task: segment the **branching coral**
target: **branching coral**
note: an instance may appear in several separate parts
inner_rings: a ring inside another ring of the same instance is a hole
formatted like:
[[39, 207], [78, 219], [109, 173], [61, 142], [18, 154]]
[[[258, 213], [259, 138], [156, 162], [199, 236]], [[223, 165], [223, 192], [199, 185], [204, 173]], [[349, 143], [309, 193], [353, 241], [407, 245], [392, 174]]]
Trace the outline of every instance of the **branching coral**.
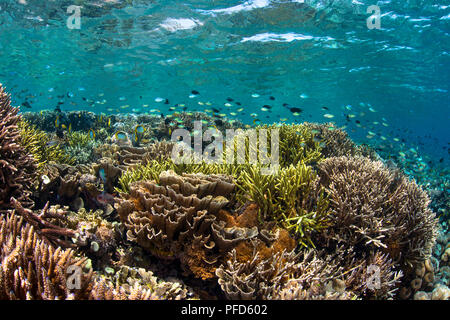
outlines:
[[320, 124], [316, 123], [309, 123], [305, 122], [303, 125], [309, 129], [314, 136], [314, 141], [321, 140], [321, 153], [325, 158], [343, 156], [364, 156], [376, 161], [379, 158], [375, 152], [375, 151], [365, 146], [358, 146], [349, 138], [346, 132], [338, 128], [332, 123], [324, 123]]
[[292, 166], [280, 168], [278, 172], [272, 175], [262, 175], [258, 166], [250, 167], [249, 169], [242, 172], [237, 184], [246, 198], [251, 201], [257, 203], [260, 207], [263, 218], [279, 222], [285, 227], [293, 232], [301, 244], [306, 246], [314, 245], [311, 241], [311, 234], [321, 230], [327, 226], [328, 206], [328, 201], [319, 185], [319, 180], [316, 174], [308, 167], [301, 163]]
[[31, 224], [26, 224], [22, 217], [12, 214], [7, 217], [0, 215], [0, 299], [66, 299], [70, 298], [77, 299], [86, 298], [90, 290], [92, 272], [77, 274], [81, 276], [72, 283], [71, 272], [69, 268], [83, 267], [86, 261], [75, 257], [74, 252], [70, 249], [66, 250], [55, 248], [37, 234]]
[[31, 154], [32, 154], [36, 161], [39, 169], [43, 168], [43, 165], [51, 161], [59, 163], [72, 164], [74, 163], [74, 159], [67, 154], [59, 144], [52, 144], [49, 136], [45, 132], [38, 129], [24, 120], [17, 123], [20, 130], [20, 144]]
[[32, 187], [32, 183], [36, 166], [34, 159], [26, 151], [20, 144], [20, 131], [18, 127], [21, 117], [17, 114], [19, 109], [13, 108], [10, 104], [10, 97], [5, 92], [0, 84], [0, 211], [10, 208], [10, 198], [14, 197], [20, 201], [26, 206], [34, 205], [30, 199], [30, 191]]
[[322, 235], [322, 239], [331, 240], [344, 243], [349, 246], [371, 250], [381, 248], [395, 261], [404, 266], [423, 261], [429, 257], [437, 234], [437, 219], [428, 207], [429, 201], [428, 196], [414, 181], [410, 181], [398, 172], [393, 172], [383, 166], [382, 162], [359, 158], [338, 157], [326, 159], [319, 164], [319, 174], [330, 198], [331, 220], [331, 225]]
[[250, 260], [241, 263], [237, 258], [236, 249], [233, 249], [229, 256], [227, 263], [216, 270], [216, 274], [219, 279], [219, 283], [227, 298], [231, 299], [240, 300], [271, 299], [274, 294], [280, 289], [287, 280], [290, 274], [292, 274], [296, 268], [296, 257], [294, 252], [287, 253], [286, 251], [278, 252], [271, 256], [265, 259], [261, 259], [259, 253], [255, 250]]

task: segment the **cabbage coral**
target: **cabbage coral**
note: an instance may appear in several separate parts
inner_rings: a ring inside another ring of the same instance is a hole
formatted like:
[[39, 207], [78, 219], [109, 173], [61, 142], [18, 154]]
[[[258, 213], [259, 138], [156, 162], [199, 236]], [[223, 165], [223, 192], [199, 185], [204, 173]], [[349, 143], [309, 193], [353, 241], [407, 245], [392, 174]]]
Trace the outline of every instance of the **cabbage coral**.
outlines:
[[28, 154], [24, 148], [20, 144], [20, 132], [18, 125], [21, 117], [18, 113], [18, 108], [11, 107], [9, 95], [5, 92], [0, 84], [0, 211], [10, 208], [10, 198], [14, 197], [20, 201], [26, 206], [32, 206], [32, 202], [29, 198], [32, 184], [33, 175], [36, 169], [36, 165], [32, 156]]

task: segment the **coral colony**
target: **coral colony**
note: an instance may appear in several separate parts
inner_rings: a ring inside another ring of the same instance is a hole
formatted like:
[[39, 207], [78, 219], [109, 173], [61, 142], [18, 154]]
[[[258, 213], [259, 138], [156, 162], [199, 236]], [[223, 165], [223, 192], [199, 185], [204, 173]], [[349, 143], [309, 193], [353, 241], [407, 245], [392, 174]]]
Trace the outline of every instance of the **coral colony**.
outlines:
[[[385, 161], [370, 147], [356, 144], [331, 123], [320, 124], [312, 123], [245, 126], [238, 122], [220, 121], [201, 113], [176, 112], [163, 118], [149, 115], [133, 116], [101, 116], [88, 112], [73, 112], [50, 111], [19, 114], [18, 109], [11, 106], [9, 94], [0, 88], [0, 299], [343, 299], [449, 299], [449, 241], [431, 208], [429, 195], [399, 168]], [[214, 310], [189, 310], [185, 313], [213, 314]], [[263, 171], [269, 165], [277, 170]]]

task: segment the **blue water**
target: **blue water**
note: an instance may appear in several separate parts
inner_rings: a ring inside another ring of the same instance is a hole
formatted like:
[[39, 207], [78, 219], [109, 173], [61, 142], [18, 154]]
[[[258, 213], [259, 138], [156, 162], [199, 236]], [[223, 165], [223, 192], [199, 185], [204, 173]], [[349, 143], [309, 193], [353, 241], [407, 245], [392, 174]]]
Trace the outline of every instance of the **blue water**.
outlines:
[[[404, 144], [447, 161], [450, 131], [450, 1], [376, 1], [372, 0], [312, 1], [205, 1], [81, 1], [0, 0], [0, 80], [11, 94], [14, 105], [22, 105], [22, 111], [36, 111], [55, 108], [59, 101], [62, 110], [89, 110], [98, 113], [146, 113], [155, 108], [167, 115], [170, 106], [183, 103], [191, 110], [205, 110], [205, 101], [228, 115], [232, 112], [243, 122], [274, 122], [333, 121], [346, 128], [353, 140], [374, 144]], [[74, 4], [81, 5], [81, 29], [69, 29], [67, 7]], [[376, 4], [381, 8], [381, 29], [369, 29], [367, 7]], [[304, 111], [296, 116], [290, 111], [293, 106]], [[158, 97], [169, 100], [169, 104], [154, 101]], [[245, 110], [238, 112], [236, 102], [240, 103]], [[270, 105], [270, 111], [261, 111], [263, 105]], [[191, 90], [201, 93], [190, 99]], [[231, 106], [224, 106], [228, 98], [232, 98]], [[25, 101], [31, 108], [23, 107]]]

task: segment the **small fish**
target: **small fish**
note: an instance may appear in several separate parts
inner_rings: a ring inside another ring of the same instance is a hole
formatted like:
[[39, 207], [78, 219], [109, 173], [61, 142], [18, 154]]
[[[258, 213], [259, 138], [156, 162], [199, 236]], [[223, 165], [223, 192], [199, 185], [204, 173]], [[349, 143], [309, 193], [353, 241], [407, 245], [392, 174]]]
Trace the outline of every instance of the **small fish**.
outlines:
[[70, 134], [72, 130], [72, 126], [71, 123], [69, 123], [68, 131]]
[[127, 134], [125, 132], [121, 131], [117, 131], [115, 134], [116, 139], [119, 140], [126, 140], [127, 138]]
[[164, 102], [164, 99], [160, 97], [157, 97], [157, 99], [156, 97], [154, 101], [158, 103], [162, 102], [163, 100]]
[[145, 132], [145, 128], [141, 125], [137, 125], [135, 128], [135, 133], [141, 134]]
[[100, 168], [99, 171], [99, 175], [103, 182], [104, 183], [106, 183], [107, 179], [106, 174], [104, 168]]
[[332, 114], [325, 114], [323, 116], [326, 118], [330, 118], [328, 119], [334, 118], [334, 115]]
[[373, 108], [371, 107], [370, 106], [369, 111], [374, 112], [375, 112], [377, 111]]
[[261, 96], [260, 95], [256, 93], [255, 93], [251, 95], [253, 98], [257, 98]]
[[58, 128], [59, 126], [59, 116], [57, 116], [55, 120], [55, 127]]
[[32, 107], [28, 101], [25, 101], [20, 105], [25, 107], [28, 108], [32, 108]]
[[293, 113], [301, 113], [303, 110], [301, 108], [293, 107], [289, 109], [291, 110], [290, 111]]
[[96, 135], [94, 130], [92, 129], [90, 129], [88, 133], [88, 134], [91, 139], [95, 139], [95, 135]]
[[231, 107], [232, 105], [229, 103], [228, 103], [223, 104], [227, 107]]
[[114, 202], [114, 197], [110, 194], [109, 194], [104, 191], [101, 194], [97, 195], [96, 199], [99, 203], [104, 205], [109, 204], [113, 204]]
[[309, 98], [308, 97], [308, 95], [307, 95], [303, 93], [304, 94], [300, 94], [300, 98], [305, 99]]

